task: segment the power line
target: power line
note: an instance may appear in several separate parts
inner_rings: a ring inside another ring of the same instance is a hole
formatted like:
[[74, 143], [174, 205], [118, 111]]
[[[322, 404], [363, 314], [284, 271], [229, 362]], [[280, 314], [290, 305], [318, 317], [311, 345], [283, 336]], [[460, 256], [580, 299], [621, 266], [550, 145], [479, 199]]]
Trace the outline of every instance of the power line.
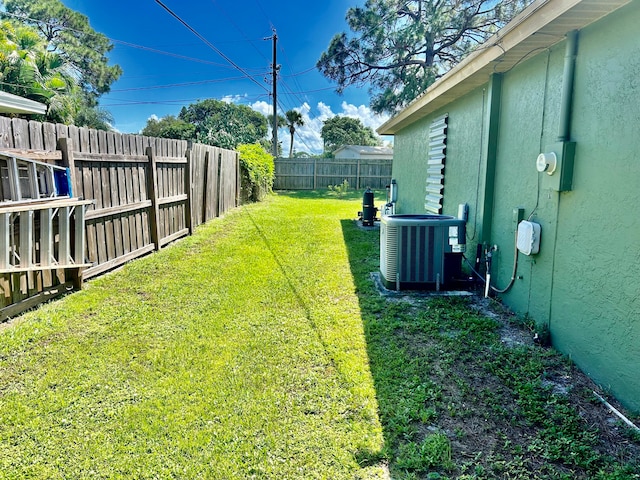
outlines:
[[[246, 73], [248, 69], [240, 67], [231, 60], [178, 16], [159, 0], [155, 1], [182, 23], [202, 41], [231, 64], [231, 66], [219, 63], [182, 55], [153, 48], [113, 38], [98, 32], [94, 33], [93, 35], [102, 36], [114, 43], [155, 53], [169, 56], [195, 62], [228, 68], [235, 68], [242, 72], [247, 78], [251, 76]], [[25, 21], [47, 25], [51, 25], [44, 21], [4, 11], [0, 11], [0, 15], [8, 16]], [[291, 78], [303, 75], [316, 69], [315, 65], [301, 71], [287, 75], [283, 75], [282, 78]], [[384, 23], [392, 15], [391, 11], [388, 16], [383, 16], [377, 24], [370, 27], [366, 32], [370, 32]], [[256, 3], [268, 22], [273, 25], [265, 11], [259, 0], [256, 0]], [[62, 29], [86, 35], [91, 35], [70, 27], [57, 25]], [[319, 89], [300, 93], [310, 93], [327, 89]], [[266, 89], [260, 82], [253, 81], [262, 88]], [[405, 8], [412, 0], [408, 0], [404, 4]], [[250, 44], [255, 45], [244, 35], [243, 35]]]
[[289, 75], [284, 75], [285, 78], [290, 78], [294, 77], [301, 76], [317, 69], [315, 65], [313, 66], [308, 68], [302, 71], [297, 73], [293, 73]]
[[[67, 26], [60, 25], [56, 26], [61, 29], [89, 36], [101, 36], [107, 39], [113, 43], [150, 52], [173, 57], [199, 63], [226, 68], [235, 68], [227, 64], [191, 57], [150, 47], [129, 42], [113, 38], [101, 33], [96, 32], [92, 34], [80, 31]], [[22, 15], [15, 14], [4, 11], [0, 11], [0, 15], [11, 17], [20, 20], [50, 26], [51, 24], [42, 20], [32, 18]], [[256, 69], [244, 69], [247, 70], [258, 70]]]
[[161, 50], [128, 42], [107, 37], [111, 41], [118, 44], [150, 52], [173, 57], [189, 61], [227, 68], [233, 69], [235, 67], [225, 64], [196, 58], [174, 53]]
[[270, 26], [273, 30], [275, 28], [269, 17], [266, 12], [259, 0], [255, 0], [255, 1], [258, 6], [258, 7], [267, 21], [270, 25]]
[[334, 87], [325, 87], [316, 89], [309, 90], [296, 92], [292, 92], [292, 94], [301, 94], [314, 93], [322, 91], [333, 90], [336, 88]]
[[[163, 89], [179, 87], [195, 86], [213, 83], [219, 83], [229, 81], [240, 80], [245, 79], [244, 75], [243, 77], [230, 77], [224, 78], [198, 81], [178, 83], [169, 84], [161, 85], [156, 85], [144, 87], [136, 87], [116, 89], [111, 89], [110, 92], [118, 92], [137, 91], [159, 89]], [[263, 74], [260, 74], [261, 77]]]
[[216, 0], [211, 0], [211, 2], [217, 6], [219, 10], [223, 13], [228, 20], [234, 27], [242, 36], [258, 53], [265, 61], [269, 61], [267, 57], [258, 48], [244, 33], [240, 28], [234, 21], [232, 17], [226, 12], [226, 10], [221, 7]]
[[[185, 60], [224, 68], [235, 68], [234, 66], [179, 54], [171, 52], [114, 38], [98, 32], [90, 34], [65, 26], [58, 26], [62, 29], [73, 32], [80, 33], [87, 35], [103, 36], [113, 43], [128, 47]], [[46, 25], [51, 25], [45, 21], [11, 13], [4, 11], [0, 11], [0, 15], [11, 17], [21, 20]], [[307, 74], [317, 68], [313, 66], [301, 71], [285, 75], [280, 75], [281, 78], [291, 78]], [[259, 75], [265, 74], [261, 69], [244, 67], [243, 70], [248, 71], [253, 70], [262, 72]], [[251, 40], [245, 40], [251, 43]]]
[[264, 90], [268, 91], [264, 85], [257, 81], [251, 76], [241, 67], [234, 62], [219, 49], [198, 32], [179, 16], [168, 7], [160, 0], [155, 0], [158, 4], [190, 31], [206, 45], [208, 46], [235, 68], [246, 76], [246, 78], [250, 80]]
[[[139, 105], [183, 105], [189, 103], [197, 102], [202, 100], [202, 98], [174, 100], [163, 100], [145, 101], [136, 100], [128, 101], [130, 100], [110, 98], [111, 101], [120, 102], [116, 103], [100, 104], [104, 107], [124, 106]], [[253, 101], [257, 101], [268, 96], [265, 94], [261, 94], [259, 95], [243, 97], [244, 102]]]
[[[226, 68], [235, 68], [235, 67], [217, 62], [191, 57], [146, 46], [110, 37], [96, 32], [95, 35], [100, 35], [105, 37], [115, 44], [181, 59], [188, 61]], [[232, 77], [220, 79], [205, 80], [198, 82], [193, 82], [177, 83], [165, 85], [155, 85], [144, 87], [137, 87], [117, 89], [112, 89], [111, 92], [119, 92], [156, 89], [212, 83], [244, 79], [251, 76], [247, 73], [248, 69], [244, 68], [245, 76], [241, 77]], [[285, 84], [287, 91], [282, 93], [287, 96], [290, 95], [296, 96], [300, 94], [310, 93], [334, 89], [331, 87], [320, 89], [303, 91], [297, 81], [300, 88], [298, 93]], [[7, 12], [0, 12], [0, 14], [21, 20], [48, 25], [45, 21], [32, 18]], [[279, 75], [280, 78], [294, 78], [314, 70], [315, 66], [302, 71], [288, 75]], [[70, 27], [60, 27], [66, 30], [79, 33], [84, 33]], [[267, 72], [261, 71], [254, 76], [262, 76]], [[305, 102], [299, 97], [297, 98], [303, 103]], [[0, 82], [4, 84], [9, 85], [5, 82]]]
[[[289, 70], [291, 70], [291, 66], [290, 68], [291, 63], [282, 45], [280, 45], [280, 49], [285, 57], [286, 60], [289, 65]], [[298, 81], [298, 80], [297, 76], [292, 76], [294, 82], [297, 86], [299, 90], [303, 90]], [[305, 102], [299, 97], [298, 98], [302, 104], [303, 103]], [[284, 84], [284, 81], [281, 82]]]

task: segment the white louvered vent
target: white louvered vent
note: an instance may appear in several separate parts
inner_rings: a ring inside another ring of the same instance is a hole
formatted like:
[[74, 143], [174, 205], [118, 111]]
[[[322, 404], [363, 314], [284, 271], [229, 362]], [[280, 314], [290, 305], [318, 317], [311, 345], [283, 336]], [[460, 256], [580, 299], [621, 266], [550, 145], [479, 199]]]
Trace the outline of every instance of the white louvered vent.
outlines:
[[448, 114], [445, 114], [432, 121], [429, 131], [429, 146], [427, 166], [426, 192], [425, 201], [425, 208], [429, 213], [440, 214], [442, 209], [442, 204], [444, 184], [444, 173], [446, 154], [446, 140], [447, 132]]

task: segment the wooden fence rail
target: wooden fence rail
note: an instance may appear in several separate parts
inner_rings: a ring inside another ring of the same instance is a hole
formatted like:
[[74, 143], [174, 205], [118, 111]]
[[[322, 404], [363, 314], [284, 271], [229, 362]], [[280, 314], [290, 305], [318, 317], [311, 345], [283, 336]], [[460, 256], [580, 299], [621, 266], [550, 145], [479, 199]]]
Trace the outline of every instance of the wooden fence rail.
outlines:
[[[188, 145], [186, 141], [120, 134], [75, 127], [0, 117], [0, 152], [33, 158], [68, 168], [74, 197], [84, 199], [84, 258], [77, 261], [86, 267], [80, 278], [90, 278], [117, 267], [133, 259], [158, 249], [193, 232], [195, 227], [239, 205], [240, 193], [239, 158], [237, 152], [199, 144]], [[34, 266], [27, 272], [0, 273], [0, 321], [35, 305], [39, 301], [78, 285], [79, 281], [70, 282], [68, 272], [49, 268], [46, 272]], [[33, 258], [40, 258], [40, 241], [33, 239]], [[10, 207], [10, 202], [0, 203], [0, 213]], [[17, 232], [11, 241], [26, 243]]]
[[369, 187], [376, 189], [382, 189], [389, 185], [391, 178], [392, 160], [354, 159], [289, 159], [277, 158], [275, 162], [275, 173], [274, 190], [298, 190], [326, 188], [330, 185], [340, 184], [347, 180], [350, 186], [357, 189]]

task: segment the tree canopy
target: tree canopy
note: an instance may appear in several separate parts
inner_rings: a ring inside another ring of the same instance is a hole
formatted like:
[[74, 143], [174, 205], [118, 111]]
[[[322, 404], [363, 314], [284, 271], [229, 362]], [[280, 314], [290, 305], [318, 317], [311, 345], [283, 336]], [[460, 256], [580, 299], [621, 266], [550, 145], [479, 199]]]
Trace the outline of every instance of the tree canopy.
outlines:
[[266, 136], [268, 130], [267, 117], [245, 105], [239, 105], [212, 99], [207, 99], [182, 108], [178, 118], [195, 126], [195, 140], [202, 143], [218, 146], [223, 148], [234, 149], [240, 144], [252, 144], [258, 142]]
[[183, 140], [191, 140], [195, 139], [195, 126], [183, 120], [171, 115], [169, 115], [160, 119], [153, 118], [147, 119], [147, 124], [141, 134], [154, 137], [180, 139]]
[[325, 156], [330, 156], [335, 150], [344, 145], [353, 145], [376, 146], [381, 144], [380, 140], [375, 133], [370, 127], [365, 127], [359, 119], [342, 116], [335, 116], [323, 122], [321, 133], [324, 143]]
[[111, 84], [117, 80], [123, 71], [116, 65], [110, 65], [107, 55], [114, 46], [106, 36], [93, 30], [86, 16], [67, 7], [59, 0], [3, 0], [7, 12], [24, 24], [34, 27], [46, 44], [49, 51], [57, 53], [73, 70], [78, 79], [80, 86], [90, 100], [95, 102], [100, 95], [109, 91]]
[[48, 51], [45, 42], [34, 29], [28, 26], [2, 21], [0, 28], [0, 79], [3, 91], [28, 98], [48, 105], [47, 119], [55, 122], [68, 123], [73, 122], [75, 115], [82, 109], [81, 93], [72, 71], [64, 60], [55, 52]]
[[106, 54], [113, 48], [107, 37], [94, 31], [85, 16], [66, 7], [58, 0], [3, 0], [7, 19], [2, 21], [0, 32], [0, 81], [5, 91], [47, 104], [48, 108], [45, 119], [49, 121], [108, 130], [113, 119], [109, 112], [97, 107], [98, 97], [109, 90], [110, 86], [121, 74], [120, 66], [109, 66]]
[[317, 63], [317, 67], [323, 75], [337, 83], [337, 91], [341, 92], [349, 86], [369, 85], [372, 96], [371, 107], [377, 113], [393, 113], [415, 98], [443, 74], [454, 66], [476, 46], [496, 31], [532, 0], [367, 0], [363, 7], [354, 7], [347, 10], [346, 19], [352, 34], [342, 33], [336, 34]]
[[45, 44], [34, 29], [20, 25], [15, 25], [7, 21], [3, 21], [0, 26], [0, 77], [3, 91], [31, 98], [38, 101], [45, 101], [67, 86], [67, 82], [72, 79], [64, 64], [56, 54], [48, 52]]
[[164, 138], [172, 138], [190, 140], [223, 148], [234, 149], [241, 144], [249, 144], [260, 143], [264, 146], [267, 142], [265, 137], [268, 130], [267, 117], [245, 105], [239, 105], [212, 99], [206, 99], [182, 108], [177, 118], [175, 116], [169, 115], [160, 119], [150, 118], [142, 132], [145, 135]]

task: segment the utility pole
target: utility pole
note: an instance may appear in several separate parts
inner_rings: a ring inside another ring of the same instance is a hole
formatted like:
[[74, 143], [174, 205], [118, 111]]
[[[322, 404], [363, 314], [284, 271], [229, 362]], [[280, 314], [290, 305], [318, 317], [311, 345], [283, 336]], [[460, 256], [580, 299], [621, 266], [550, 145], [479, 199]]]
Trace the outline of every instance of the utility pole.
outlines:
[[273, 104], [273, 118], [272, 153], [275, 159], [278, 157], [278, 137], [277, 133], [278, 129], [277, 100], [277, 78], [279, 67], [277, 64], [277, 35], [274, 27], [272, 36], [273, 44], [273, 55], [272, 72]]

